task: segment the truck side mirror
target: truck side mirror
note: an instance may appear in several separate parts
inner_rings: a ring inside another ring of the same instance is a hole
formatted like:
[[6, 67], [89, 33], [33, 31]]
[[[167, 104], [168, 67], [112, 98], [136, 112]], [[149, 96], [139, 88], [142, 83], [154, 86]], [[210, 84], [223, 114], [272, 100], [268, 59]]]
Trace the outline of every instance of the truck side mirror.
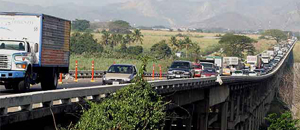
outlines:
[[38, 44], [36, 42], [34, 45], [34, 53], [37, 53], [38, 51]]

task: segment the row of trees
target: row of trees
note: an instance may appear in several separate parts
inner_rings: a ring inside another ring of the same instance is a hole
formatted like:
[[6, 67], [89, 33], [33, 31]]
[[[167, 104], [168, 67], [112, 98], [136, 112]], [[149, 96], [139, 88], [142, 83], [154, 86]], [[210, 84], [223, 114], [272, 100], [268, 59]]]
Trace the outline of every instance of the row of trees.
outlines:
[[125, 34], [111, 33], [108, 31], [104, 30], [100, 33], [102, 33], [102, 39], [101, 43], [106, 46], [109, 46], [113, 48], [119, 44], [130, 45], [128, 44], [134, 43], [138, 43], [143, 44], [143, 36], [140, 30], [139, 29], [135, 29], [134, 31], [129, 34]]

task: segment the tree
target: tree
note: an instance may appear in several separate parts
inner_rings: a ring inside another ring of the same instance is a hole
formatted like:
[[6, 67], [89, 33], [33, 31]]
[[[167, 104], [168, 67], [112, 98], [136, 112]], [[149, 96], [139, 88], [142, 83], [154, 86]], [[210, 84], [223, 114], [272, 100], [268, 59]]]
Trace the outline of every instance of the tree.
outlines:
[[269, 29], [271, 30], [267, 30], [261, 35], [266, 37], [267, 36], [268, 36], [274, 39], [278, 43], [282, 41], [287, 39], [287, 34], [280, 30], [276, 29]]
[[291, 112], [286, 112], [284, 113], [283, 113], [279, 116], [275, 113], [268, 115], [268, 117], [264, 118], [271, 123], [269, 127], [268, 126], [268, 130], [297, 130], [299, 129], [298, 124], [299, 124], [299, 120], [297, 119], [293, 119]]
[[175, 36], [172, 36], [169, 42], [172, 48], [173, 52], [177, 52], [180, 51], [180, 46], [178, 42], [178, 41]]
[[101, 38], [102, 37], [101, 43], [106, 46], [109, 45], [110, 35], [110, 33], [108, 31], [104, 30], [101, 32], [102, 34]]
[[86, 20], [81, 20], [77, 19], [74, 21], [72, 21], [72, 29], [78, 31], [86, 31], [90, 26], [90, 22]]
[[163, 40], [158, 43], [153, 45], [150, 50], [151, 50], [151, 52], [154, 56], [156, 59], [161, 59], [171, 56], [172, 52], [170, 47], [166, 44], [166, 40]]
[[141, 32], [141, 30], [137, 29], [135, 29], [132, 34], [133, 42], [140, 42], [142, 45], [143, 41], [143, 36]]
[[255, 51], [255, 49], [252, 43], [256, 42], [256, 41], [246, 36], [236, 35], [229, 33], [221, 37], [221, 38], [219, 42], [220, 44], [223, 48], [224, 52], [223, 52], [226, 56], [230, 56], [243, 57], [249, 54], [249, 55], [253, 55]]
[[113, 33], [116, 33], [127, 34], [131, 33], [129, 29], [131, 28], [130, 24], [127, 22], [122, 20], [118, 20], [116, 21], [110, 22], [108, 26], [109, 26], [109, 31]]
[[132, 42], [132, 38], [129, 34], [125, 34], [127, 35], [124, 35], [122, 39], [122, 43], [126, 44], [130, 44]]
[[103, 48], [101, 44], [97, 43], [97, 40], [94, 39], [92, 34], [88, 33], [87, 32], [82, 34], [77, 32], [76, 32], [72, 34], [71, 39], [71, 48], [70, 46], [71, 53], [75, 54], [92, 53], [102, 52], [103, 50]]

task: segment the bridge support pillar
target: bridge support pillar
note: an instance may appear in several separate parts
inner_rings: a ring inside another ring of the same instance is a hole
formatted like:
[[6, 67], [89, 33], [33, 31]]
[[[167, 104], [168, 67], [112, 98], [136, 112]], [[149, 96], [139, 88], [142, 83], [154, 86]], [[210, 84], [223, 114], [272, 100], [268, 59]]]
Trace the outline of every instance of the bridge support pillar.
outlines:
[[207, 130], [208, 128], [208, 123], [209, 107], [209, 100], [210, 99], [206, 98], [205, 99], [199, 102], [196, 107], [197, 111], [196, 109], [197, 113], [197, 130]]
[[221, 110], [222, 108], [221, 113], [221, 130], [227, 130], [228, 124], [228, 103], [226, 100], [225, 103], [222, 104], [222, 106]]

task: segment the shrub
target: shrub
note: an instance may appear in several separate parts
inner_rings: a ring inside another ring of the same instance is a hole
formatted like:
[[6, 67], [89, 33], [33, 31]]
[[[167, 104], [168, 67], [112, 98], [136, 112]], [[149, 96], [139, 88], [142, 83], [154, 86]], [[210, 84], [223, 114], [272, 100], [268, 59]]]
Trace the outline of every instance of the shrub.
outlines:
[[268, 115], [268, 117], [264, 118], [271, 123], [269, 127], [268, 126], [268, 130], [297, 130], [300, 128], [297, 125], [299, 124], [299, 120], [297, 119], [293, 119], [291, 112], [286, 112], [284, 113], [283, 113], [279, 116], [275, 113]]
[[138, 55], [142, 53], [143, 53], [143, 47], [141, 46], [131, 46], [129, 47], [128, 47], [126, 52], [129, 54]]
[[92, 34], [87, 32], [82, 34], [83, 33], [81, 33], [75, 32], [77, 33], [73, 33], [71, 37], [71, 45], [70, 49], [72, 54], [76, 54], [91, 53], [98, 53], [103, 51], [103, 48], [101, 44], [97, 43], [97, 40], [94, 39]]

